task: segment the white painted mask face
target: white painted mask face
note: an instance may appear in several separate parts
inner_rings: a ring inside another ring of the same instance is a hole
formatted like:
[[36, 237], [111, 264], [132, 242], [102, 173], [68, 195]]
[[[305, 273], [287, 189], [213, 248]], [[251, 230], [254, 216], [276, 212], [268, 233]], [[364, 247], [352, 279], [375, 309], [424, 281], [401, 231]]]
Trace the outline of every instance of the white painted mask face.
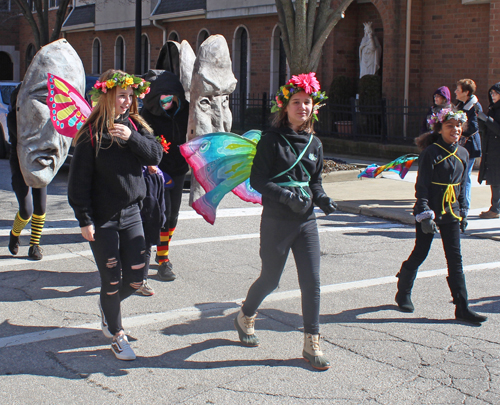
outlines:
[[64, 162], [67, 156], [72, 139], [58, 134], [50, 121], [49, 109], [46, 104], [47, 90], [47, 73], [52, 73], [71, 83], [82, 95], [84, 92], [85, 76], [82, 62], [76, 52], [66, 40], [62, 39], [47, 45], [39, 50], [27, 71], [17, 99], [17, 110], [18, 142], [17, 149], [21, 170], [26, 183], [30, 187], [40, 188], [48, 185]]

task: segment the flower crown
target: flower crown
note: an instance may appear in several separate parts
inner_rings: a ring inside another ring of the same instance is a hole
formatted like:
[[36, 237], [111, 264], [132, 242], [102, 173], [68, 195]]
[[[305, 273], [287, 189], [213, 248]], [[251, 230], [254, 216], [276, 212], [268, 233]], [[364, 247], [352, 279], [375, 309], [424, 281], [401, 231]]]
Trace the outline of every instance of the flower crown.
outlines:
[[320, 92], [320, 84], [315, 76], [315, 72], [311, 72], [307, 74], [299, 74], [298, 76], [294, 75], [283, 87], [282, 85], [276, 94], [275, 100], [272, 100], [272, 104], [271, 113], [277, 112], [286, 107], [293, 94], [303, 91], [312, 97], [313, 103], [313, 116], [315, 120], [318, 120], [317, 115], [317, 110], [324, 105], [322, 102], [328, 98], [324, 92]]
[[427, 120], [427, 122], [431, 130], [433, 131], [435, 126], [438, 122], [443, 123], [446, 121], [453, 119], [463, 123], [467, 122], [467, 114], [462, 111], [455, 111], [449, 108], [441, 109], [437, 114], [433, 113]]
[[125, 73], [115, 72], [111, 78], [105, 81], [101, 82], [97, 80], [93, 88], [89, 92], [93, 102], [97, 102], [98, 98], [103, 94], [107, 93], [107, 90], [118, 86], [125, 89], [129, 86], [131, 86], [133, 90], [133, 94], [141, 99], [150, 92], [150, 83], [139, 77]]

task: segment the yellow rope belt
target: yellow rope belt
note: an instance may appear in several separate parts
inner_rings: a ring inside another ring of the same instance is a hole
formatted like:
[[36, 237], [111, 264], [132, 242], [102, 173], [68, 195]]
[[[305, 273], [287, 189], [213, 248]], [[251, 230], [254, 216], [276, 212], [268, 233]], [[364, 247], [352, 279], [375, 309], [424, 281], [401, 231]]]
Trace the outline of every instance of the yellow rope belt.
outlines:
[[460, 185], [460, 183], [454, 184], [446, 184], [434, 182], [431, 183], [437, 185], [445, 186], [447, 187], [444, 193], [442, 203], [442, 210], [441, 214], [443, 215], [446, 214], [445, 207], [445, 206], [447, 202], [450, 209], [450, 211], [451, 215], [456, 218], [460, 221], [462, 220], [462, 217], [456, 215], [453, 210], [452, 205], [453, 204], [457, 201], [456, 195], [454, 187]]

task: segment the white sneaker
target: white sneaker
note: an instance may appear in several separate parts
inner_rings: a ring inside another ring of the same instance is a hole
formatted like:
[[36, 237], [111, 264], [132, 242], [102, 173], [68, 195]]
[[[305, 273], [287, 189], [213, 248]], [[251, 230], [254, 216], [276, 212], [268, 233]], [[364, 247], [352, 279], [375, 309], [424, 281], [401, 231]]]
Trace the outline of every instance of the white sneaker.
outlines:
[[101, 304], [100, 297], [98, 299], [98, 305], [101, 317], [101, 329], [105, 337], [110, 338], [111, 338], [114, 336], [109, 330], [108, 325], [106, 321], [105, 316], [103, 312]]
[[117, 358], [121, 360], [135, 360], [136, 356], [133, 350], [130, 346], [127, 338], [125, 334], [123, 334], [114, 339], [111, 345], [111, 349]]
[[155, 294], [155, 293], [152, 287], [148, 284], [148, 279], [144, 280], [141, 286], [137, 291], [138, 294], [141, 294], [145, 296], [151, 296]]

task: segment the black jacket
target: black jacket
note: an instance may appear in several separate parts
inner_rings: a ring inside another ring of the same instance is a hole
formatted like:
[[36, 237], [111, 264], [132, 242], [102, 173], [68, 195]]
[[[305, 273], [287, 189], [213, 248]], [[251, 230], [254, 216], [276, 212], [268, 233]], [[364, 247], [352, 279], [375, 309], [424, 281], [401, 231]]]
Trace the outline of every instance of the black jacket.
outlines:
[[166, 220], [165, 209], [164, 186], [164, 179], [162, 175], [158, 174], [150, 174], [147, 167], [143, 168], [143, 173], [146, 185], [146, 196], [143, 201], [141, 212], [141, 216], [143, 224], [144, 233], [146, 244], [150, 246], [157, 245], [160, 243], [160, 232]]
[[156, 165], [160, 162], [163, 150], [152, 134], [136, 123], [137, 132], [130, 121], [127, 113], [114, 122], [128, 126], [131, 130], [129, 141], [112, 142], [111, 136], [107, 132], [103, 134], [101, 146], [96, 157], [96, 141], [91, 142], [90, 135], [88, 130], [78, 139], [70, 166], [68, 188], [68, 200], [81, 227], [93, 224], [99, 227], [124, 208], [134, 203], [139, 203], [146, 197], [146, 186], [142, 172], [142, 166]]
[[482, 107], [479, 102], [473, 103], [469, 98], [466, 103], [461, 101], [456, 105], [456, 109], [464, 111], [466, 113], [468, 121], [467, 122], [467, 128], [463, 131], [462, 136], [467, 139], [463, 146], [469, 153], [470, 158], [476, 158], [481, 156], [481, 140], [479, 132], [478, 120], [477, 118], [476, 111], [482, 111]]
[[289, 173], [272, 180], [274, 176], [291, 167], [296, 162], [296, 156], [281, 135], [284, 135], [298, 155], [305, 149], [311, 135], [304, 132], [298, 134], [289, 128], [273, 128], [265, 132], [257, 145], [257, 149], [250, 175], [250, 183], [253, 188], [262, 194], [263, 217], [270, 216], [280, 219], [304, 220], [314, 218], [313, 206], [312, 202], [320, 195], [325, 193], [322, 186], [323, 152], [321, 141], [315, 135], [301, 161], [311, 177], [309, 184], [305, 189], [312, 198], [307, 208], [300, 214], [294, 212], [286, 205], [278, 202], [283, 188], [290, 190], [297, 194], [301, 194], [298, 187], [282, 187], [276, 184], [289, 181], [288, 175], [294, 181], [307, 181], [307, 175], [298, 163]]
[[[481, 183], [484, 179], [488, 185], [500, 185], [500, 101], [495, 104], [489, 95], [490, 100], [490, 104], [488, 112], [488, 120], [486, 121], [479, 120], [480, 129], [483, 135], [482, 156], [480, 167], [478, 181]], [[498, 83], [491, 87], [490, 91], [493, 89], [499, 93], [500, 93], [500, 83]]]
[[[148, 123], [153, 129], [156, 136], [163, 135], [167, 142], [171, 142], [170, 148], [168, 153], [164, 153], [161, 161], [159, 165], [160, 169], [171, 176], [178, 176], [187, 173], [189, 166], [180, 152], [179, 146], [186, 142], [187, 129], [189, 114], [189, 104], [186, 100], [184, 91], [182, 85], [176, 75], [168, 71], [164, 71], [159, 75], [151, 78], [150, 92], [144, 98], [141, 114]], [[180, 104], [167, 112], [160, 105], [160, 95], [176, 95]]]
[[[446, 144], [440, 136], [437, 141], [423, 150], [420, 155], [418, 161], [418, 174], [415, 188], [417, 201], [414, 206], [414, 216], [429, 210], [434, 211], [436, 217], [435, 221], [437, 224], [454, 222], [458, 221], [450, 212], [449, 206], [447, 202], [444, 204], [445, 214], [442, 213], [443, 207], [443, 198], [448, 184], [459, 184], [453, 187], [456, 195], [456, 200], [452, 205], [453, 212], [456, 216], [460, 216], [460, 209], [468, 209], [463, 184], [465, 180], [465, 166], [469, 158], [468, 153], [463, 147], [456, 144], [450, 145]], [[457, 149], [456, 156], [445, 157]]]

